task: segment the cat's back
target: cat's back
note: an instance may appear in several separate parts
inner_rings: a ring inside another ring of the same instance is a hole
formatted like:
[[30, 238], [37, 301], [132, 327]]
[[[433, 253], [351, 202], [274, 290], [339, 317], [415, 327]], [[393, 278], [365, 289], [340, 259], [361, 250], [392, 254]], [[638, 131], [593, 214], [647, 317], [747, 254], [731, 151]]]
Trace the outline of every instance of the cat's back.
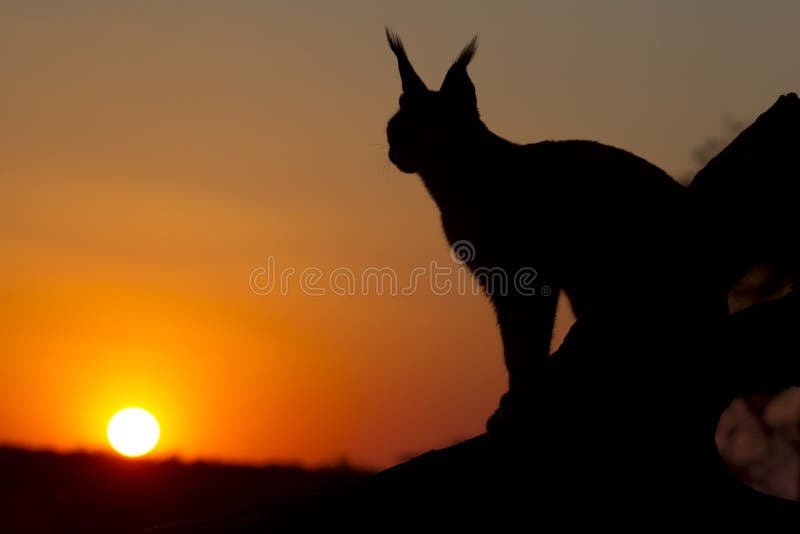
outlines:
[[664, 171], [643, 158], [625, 150], [594, 141], [584, 140], [564, 140], [560, 141], [545, 141], [521, 146], [530, 170], [550, 176], [555, 180], [567, 185], [584, 185], [593, 189], [601, 187], [611, 190], [623, 189], [665, 191], [673, 195], [680, 194], [684, 188], [676, 182]]
[[[635, 214], [649, 213], [653, 215], [674, 208], [684, 192], [684, 187], [671, 178], [666, 172], [644, 159], [628, 151], [594, 141], [576, 140], [546, 141], [520, 146], [520, 156], [515, 166], [517, 197], [521, 199], [539, 197], [538, 208], [549, 212], [549, 206], [560, 211], [557, 216], [588, 221]], [[560, 201], [551, 203], [546, 202], [548, 197]]]

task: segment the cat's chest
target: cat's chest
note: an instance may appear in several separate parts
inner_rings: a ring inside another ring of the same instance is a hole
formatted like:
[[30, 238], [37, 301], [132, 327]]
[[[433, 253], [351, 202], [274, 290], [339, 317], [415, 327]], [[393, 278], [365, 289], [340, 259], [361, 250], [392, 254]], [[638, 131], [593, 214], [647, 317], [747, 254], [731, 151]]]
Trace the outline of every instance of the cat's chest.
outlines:
[[504, 249], [518, 248], [521, 244], [529, 242], [541, 233], [548, 237], [553, 235], [555, 230], [551, 227], [557, 219], [552, 213], [553, 195], [549, 184], [533, 180], [527, 175], [505, 167], [489, 169], [479, 166], [459, 173], [457, 179], [426, 180], [429, 192], [439, 208], [443, 230], [450, 244], [461, 241], [468, 241], [483, 250], [495, 249], [498, 254]]
[[528, 225], [519, 221], [513, 223], [509, 213], [492, 212], [484, 207], [461, 205], [457, 209], [447, 210], [442, 210], [441, 215], [442, 228], [447, 239], [451, 245], [460, 242], [467, 242], [476, 248], [483, 250], [495, 249], [500, 246], [505, 246], [505, 242], [516, 238], [520, 238], [522, 233], [529, 234]]

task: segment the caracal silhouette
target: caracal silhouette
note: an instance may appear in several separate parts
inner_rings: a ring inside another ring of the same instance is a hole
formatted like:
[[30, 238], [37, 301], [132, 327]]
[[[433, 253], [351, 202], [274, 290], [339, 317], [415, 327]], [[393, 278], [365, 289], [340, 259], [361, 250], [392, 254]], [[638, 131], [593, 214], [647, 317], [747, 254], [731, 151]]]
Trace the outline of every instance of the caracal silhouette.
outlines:
[[[413, 69], [399, 37], [387, 28], [388, 43], [397, 58], [402, 85], [399, 110], [388, 122], [389, 159], [404, 173], [418, 173], [440, 210], [444, 233], [451, 244], [467, 242], [471, 248], [463, 258], [474, 274], [483, 270], [482, 284], [494, 307], [502, 338], [505, 362], [509, 373], [510, 397], [532, 388], [549, 353], [559, 289], [564, 291], [578, 320], [592, 313], [598, 299], [614, 293], [603, 287], [605, 272], [655, 225], [676, 208], [685, 189], [657, 167], [629, 152], [588, 140], [546, 141], [524, 145], [509, 142], [490, 131], [480, 119], [474, 86], [466, 70], [476, 50], [477, 36], [466, 46], [449, 69], [439, 90], [429, 90]], [[523, 289], [514, 275], [524, 270], [528, 281]], [[506, 273], [507, 284], [498, 283], [497, 268]], [[536, 274], [536, 287], [530, 286], [531, 268]]]

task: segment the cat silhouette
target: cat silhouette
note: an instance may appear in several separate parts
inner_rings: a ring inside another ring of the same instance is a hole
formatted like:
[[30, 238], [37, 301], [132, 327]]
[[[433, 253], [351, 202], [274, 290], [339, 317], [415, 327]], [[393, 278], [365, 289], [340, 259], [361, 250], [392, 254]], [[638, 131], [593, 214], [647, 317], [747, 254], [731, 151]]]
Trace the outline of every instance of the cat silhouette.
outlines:
[[[450, 244], [471, 246], [463, 258], [472, 272], [505, 272], [507, 284], [492, 284], [494, 276], [480, 278], [496, 312], [509, 379], [509, 394], [522, 395], [533, 388], [549, 353], [559, 289], [564, 291], [578, 320], [591, 314], [598, 300], [612, 294], [604, 284], [604, 273], [675, 209], [685, 189], [658, 167], [627, 151], [588, 140], [543, 141], [522, 146], [499, 137], [481, 121], [474, 86], [466, 70], [477, 49], [477, 36], [470, 41], [449, 69], [438, 91], [428, 89], [412, 67], [400, 38], [387, 27], [386, 37], [397, 60], [402, 86], [398, 112], [388, 121], [389, 160], [403, 173], [417, 173], [440, 210], [443, 229]], [[525, 271], [536, 283], [520, 285], [515, 274]]]

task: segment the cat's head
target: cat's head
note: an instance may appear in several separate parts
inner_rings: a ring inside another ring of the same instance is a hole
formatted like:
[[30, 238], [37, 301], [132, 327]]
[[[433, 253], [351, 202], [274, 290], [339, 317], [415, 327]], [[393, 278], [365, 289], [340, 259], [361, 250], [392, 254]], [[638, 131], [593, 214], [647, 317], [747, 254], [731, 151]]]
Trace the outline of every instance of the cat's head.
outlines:
[[482, 127], [477, 107], [475, 88], [467, 72], [467, 67], [477, 48], [477, 36], [470, 41], [449, 69], [439, 90], [435, 91], [429, 90], [414, 70], [398, 36], [387, 28], [386, 33], [390, 47], [396, 56], [402, 85], [402, 93], [399, 101], [400, 109], [390, 120], [387, 127], [390, 160], [402, 171], [408, 173], [420, 172], [437, 160], [464, 148]]

